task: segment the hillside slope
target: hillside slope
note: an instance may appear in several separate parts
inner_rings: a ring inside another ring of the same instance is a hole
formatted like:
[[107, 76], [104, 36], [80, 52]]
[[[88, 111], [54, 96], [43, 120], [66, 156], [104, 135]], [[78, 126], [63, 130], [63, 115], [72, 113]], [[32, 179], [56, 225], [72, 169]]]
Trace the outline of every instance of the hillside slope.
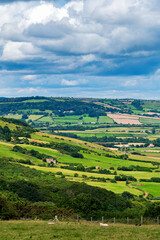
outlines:
[[[151, 160], [146, 158], [142, 160], [140, 155], [133, 158], [124, 153], [112, 151], [104, 147], [74, 139], [46, 134], [37, 132], [26, 124], [17, 120], [8, 119], [1, 119], [0, 123], [1, 127], [1, 133], [0, 152], [1, 156], [0, 163], [0, 197], [1, 199], [0, 212], [1, 217], [5, 219], [10, 218], [30, 217], [51, 218], [55, 215], [64, 216], [74, 216], [74, 214], [78, 214], [83, 217], [120, 216], [131, 213], [132, 217], [138, 214], [144, 214], [146, 201], [137, 197], [143, 194], [143, 189], [139, 190], [131, 187], [138, 181], [140, 177], [146, 178], [146, 172], [148, 172], [148, 180], [159, 176], [155, 171], [157, 162]], [[137, 201], [141, 201], [141, 205], [137, 205]], [[47, 162], [49, 158], [52, 162]], [[132, 169], [128, 170], [132, 164]], [[115, 193], [108, 191], [113, 190]]]

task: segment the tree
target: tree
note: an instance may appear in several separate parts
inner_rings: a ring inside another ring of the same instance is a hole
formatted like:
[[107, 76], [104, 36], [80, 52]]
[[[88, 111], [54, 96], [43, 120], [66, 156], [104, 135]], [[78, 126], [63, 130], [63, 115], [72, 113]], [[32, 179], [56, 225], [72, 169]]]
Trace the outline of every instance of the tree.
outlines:
[[85, 171], [85, 168], [81, 163], [77, 165], [77, 171]]

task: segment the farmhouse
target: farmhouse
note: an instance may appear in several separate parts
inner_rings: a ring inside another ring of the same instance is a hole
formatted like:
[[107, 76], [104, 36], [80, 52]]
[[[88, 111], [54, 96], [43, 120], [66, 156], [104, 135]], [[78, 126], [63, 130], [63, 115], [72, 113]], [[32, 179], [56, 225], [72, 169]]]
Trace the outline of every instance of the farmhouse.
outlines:
[[57, 163], [57, 161], [51, 158], [46, 158], [48, 159], [45, 159], [47, 163], [53, 163], [55, 166]]
[[149, 143], [148, 148], [150, 148], [154, 147], [154, 144], [150, 144]]

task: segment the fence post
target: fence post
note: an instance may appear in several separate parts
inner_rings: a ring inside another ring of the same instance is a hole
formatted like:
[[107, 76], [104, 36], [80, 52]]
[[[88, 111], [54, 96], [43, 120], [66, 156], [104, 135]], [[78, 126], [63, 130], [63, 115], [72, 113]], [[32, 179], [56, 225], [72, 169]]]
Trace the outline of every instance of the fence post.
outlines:
[[127, 224], [129, 224], [129, 217], [127, 217]]
[[91, 216], [91, 224], [93, 220], [93, 219]]
[[143, 223], [143, 216], [141, 216], [141, 226]]
[[116, 222], [116, 218], [114, 216], [114, 225]]
[[77, 214], [77, 222], [79, 222], [79, 216]]
[[157, 223], [159, 226], [159, 217], [157, 217]]
[[102, 217], [102, 223], [104, 223], [104, 217]]

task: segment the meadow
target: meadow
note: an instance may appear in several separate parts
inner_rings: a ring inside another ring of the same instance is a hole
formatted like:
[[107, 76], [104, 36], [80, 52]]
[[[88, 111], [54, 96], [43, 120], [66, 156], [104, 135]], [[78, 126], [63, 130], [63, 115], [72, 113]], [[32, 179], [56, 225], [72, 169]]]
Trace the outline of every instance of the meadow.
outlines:
[[110, 239], [115, 240], [119, 239], [124, 240], [142, 240], [140, 239], [147, 240], [160, 240], [160, 227], [157, 225], [147, 225], [139, 226], [123, 224], [111, 224], [107, 227], [100, 227], [99, 223], [75, 222], [56, 222], [53, 224], [47, 224], [50, 222], [44, 221], [0, 221], [0, 239], [3, 240], [14, 240], [12, 239], [21, 240], [33, 239], [36, 240], [49, 240], [53, 239], [70, 240], [108, 240]]
[[160, 188], [159, 183], [147, 182], [140, 182], [140, 184], [132, 184], [132, 186], [137, 187], [139, 188], [137, 189], [140, 189], [146, 192], [151, 194], [155, 197], [160, 197]]

